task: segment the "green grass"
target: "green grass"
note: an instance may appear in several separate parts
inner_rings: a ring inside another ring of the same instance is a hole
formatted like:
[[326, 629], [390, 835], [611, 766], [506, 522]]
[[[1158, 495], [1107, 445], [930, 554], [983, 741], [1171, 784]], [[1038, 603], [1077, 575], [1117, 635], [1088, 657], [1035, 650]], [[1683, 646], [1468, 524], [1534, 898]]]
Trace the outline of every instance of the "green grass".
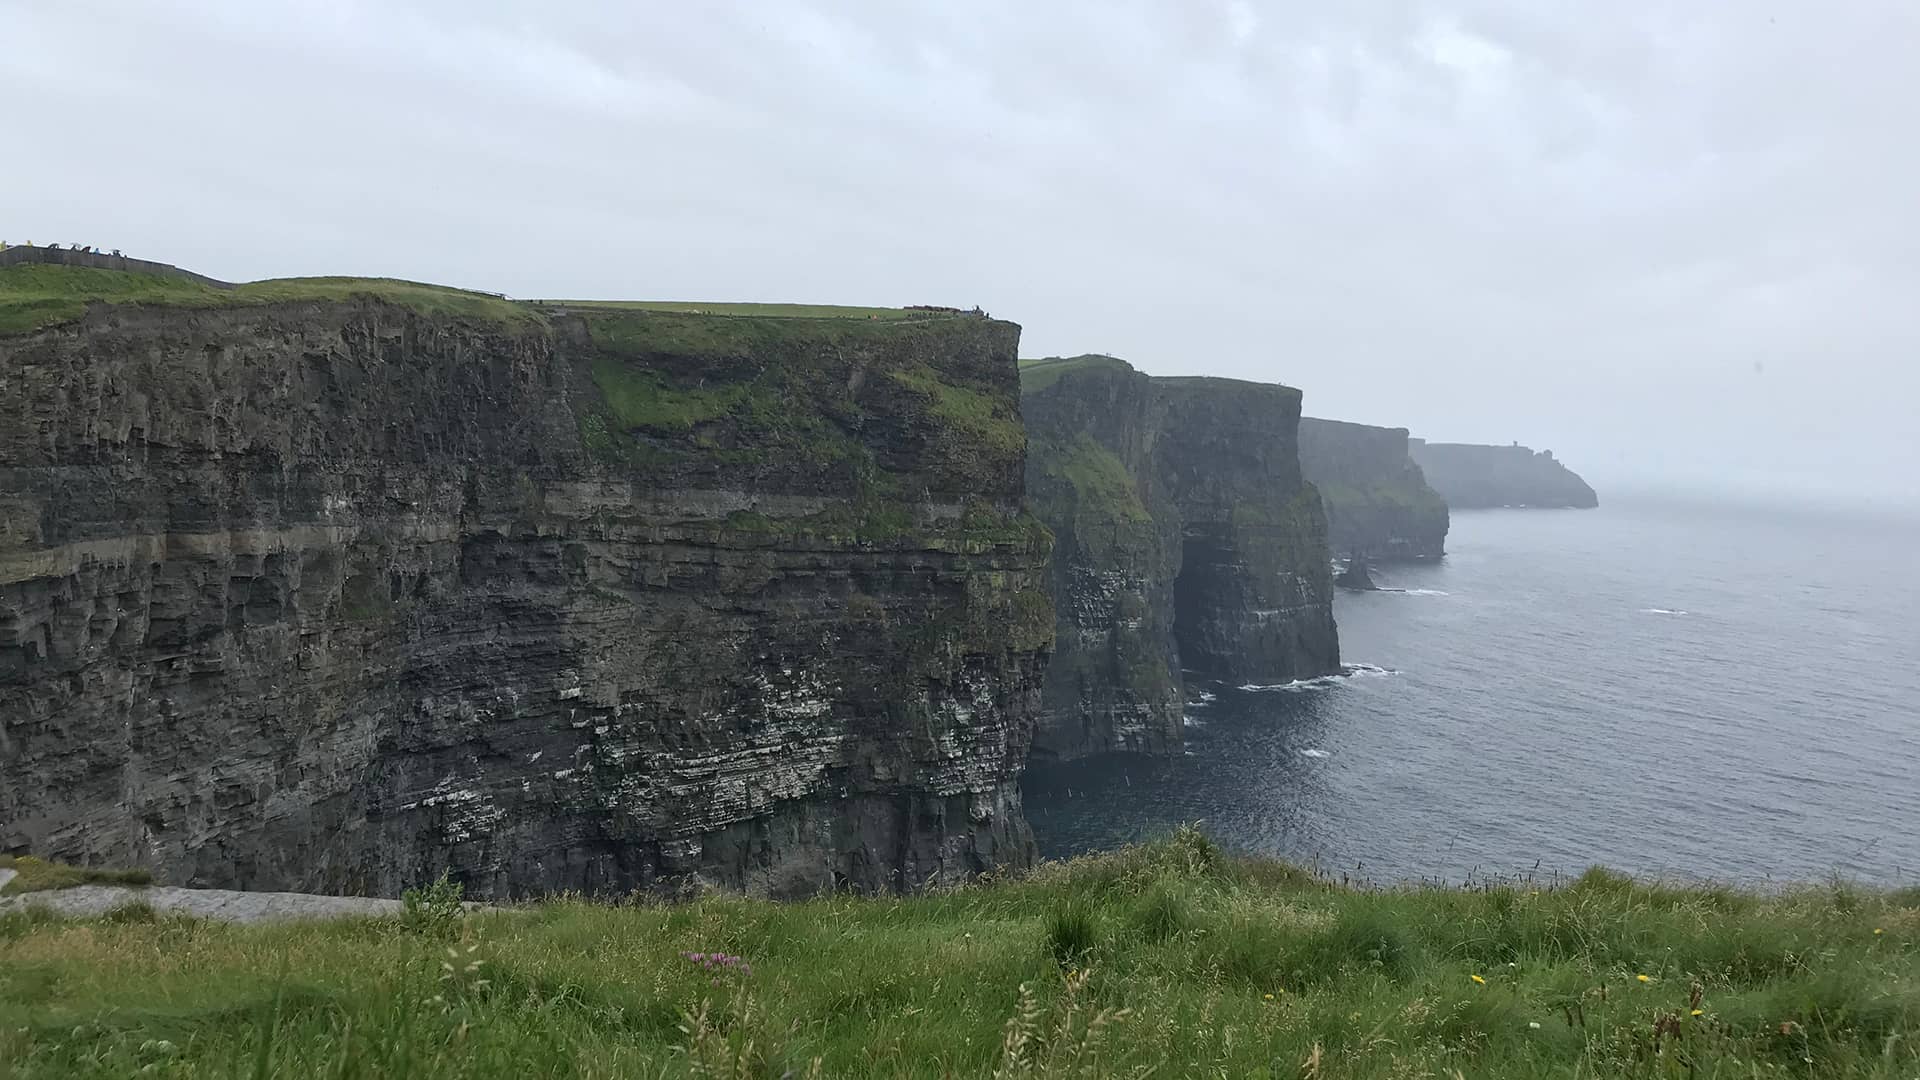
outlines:
[[13, 869], [17, 873], [0, 891], [0, 895], [13, 895], [93, 884], [146, 886], [152, 882], [151, 872], [138, 869], [124, 870], [85, 868], [40, 859], [36, 857], [0, 855], [0, 869]]
[[894, 308], [814, 304], [701, 302], [695, 301], [556, 300], [529, 301], [541, 307], [562, 307], [570, 309], [636, 310], [672, 313], [781, 318], [842, 319], [894, 321], [917, 317], [924, 318], [954, 317]]
[[1089, 354], [1073, 357], [1055, 357], [1018, 360], [1022, 393], [1035, 393], [1050, 387], [1063, 376], [1073, 372], [1094, 371], [1127, 373], [1135, 370], [1124, 361], [1114, 357], [1097, 354]]
[[1096, 519], [1139, 523], [1151, 520], [1151, 516], [1139, 496], [1135, 481], [1118, 457], [1087, 433], [1081, 431], [1070, 444], [1060, 445], [1036, 440], [1030, 448], [1037, 466], [1044, 477], [1070, 486], [1074, 494], [1074, 512]]
[[969, 436], [980, 445], [1002, 454], [1020, 454], [1026, 446], [1026, 434], [1021, 418], [1010, 402], [979, 391], [945, 382], [930, 368], [922, 366], [889, 373], [900, 384], [927, 396], [934, 416]]
[[[18, 914], [0, 920], [0, 1073], [44, 1077], [201, 1076], [615, 1077], [1169, 1076], [1246, 1077], [1904, 1077], [1920, 1071], [1920, 915], [1914, 896], [1828, 886], [1771, 894], [1639, 884], [1599, 872], [1558, 888], [1355, 890], [1276, 863], [1224, 858], [1195, 833], [1041, 870], [1028, 877], [907, 899], [830, 897], [789, 906], [716, 895], [677, 905], [605, 906], [562, 900], [521, 912], [463, 916], [440, 934], [395, 919], [243, 928], [127, 913], [115, 919], [69, 922]], [[745, 958], [752, 972], [712, 975], [680, 954], [720, 952]]]
[[538, 323], [545, 317], [536, 309], [482, 293], [392, 279], [336, 277], [270, 279], [225, 289], [164, 275], [74, 267], [29, 264], [0, 269], [0, 333], [19, 333], [80, 318], [90, 301], [197, 308], [237, 307], [299, 301], [342, 301], [366, 295], [427, 314], [473, 318], [512, 324]]

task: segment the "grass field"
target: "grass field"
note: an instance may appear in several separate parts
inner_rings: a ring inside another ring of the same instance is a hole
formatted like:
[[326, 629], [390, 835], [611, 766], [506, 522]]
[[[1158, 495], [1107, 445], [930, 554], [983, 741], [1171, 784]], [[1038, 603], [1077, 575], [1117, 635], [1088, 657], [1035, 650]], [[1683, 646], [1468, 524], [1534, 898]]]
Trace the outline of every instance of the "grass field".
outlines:
[[745, 303], [678, 301], [550, 300], [527, 301], [540, 307], [562, 307], [573, 309], [638, 310], [670, 313], [813, 319], [825, 318], [902, 320], [914, 317], [937, 317], [935, 313], [915, 312], [899, 308], [773, 303]]
[[335, 301], [369, 295], [428, 314], [463, 316], [514, 324], [537, 323], [545, 317], [536, 309], [482, 293], [393, 279], [336, 277], [270, 279], [223, 289], [186, 279], [154, 274], [52, 265], [25, 265], [0, 268], [0, 333], [22, 332], [79, 318], [90, 301], [202, 308], [234, 307], [292, 301]]
[[90, 301], [208, 308], [295, 301], [344, 300], [356, 296], [372, 296], [429, 314], [466, 316], [510, 323], [527, 323], [543, 321], [545, 309], [562, 307], [577, 310], [634, 311], [771, 318], [889, 321], [952, 317], [897, 308], [796, 304], [580, 300], [509, 301], [486, 293], [387, 278], [319, 277], [271, 279], [224, 289], [181, 278], [145, 273], [64, 266], [33, 264], [0, 268], [0, 333], [22, 332], [79, 318]]
[[1192, 831], [1162, 842], [1042, 869], [1028, 877], [908, 899], [827, 898], [788, 906], [719, 895], [676, 905], [607, 906], [561, 900], [513, 913], [421, 912], [421, 918], [245, 928], [160, 918], [137, 911], [80, 923], [19, 914], [0, 919], [0, 1073], [24, 1076], [557, 1077], [1203, 1076], [1208, 1077], [1916, 1077], [1920, 1064], [1920, 890], [1888, 894], [1829, 884], [1766, 897], [1721, 889], [1651, 887], [1596, 871], [1563, 888], [1353, 890], [1276, 863], [1225, 858]]
[[1072, 357], [1055, 357], [1019, 360], [1018, 365], [1023, 393], [1031, 393], [1046, 389], [1064, 375], [1075, 371], [1101, 371], [1126, 372], [1134, 370], [1126, 362], [1113, 357], [1095, 354]]
[[17, 874], [0, 889], [0, 896], [9, 896], [23, 893], [59, 889], [83, 884], [144, 885], [151, 883], [151, 874], [143, 870], [113, 870], [84, 868], [27, 857], [0, 855], [0, 870], [12, 869]]

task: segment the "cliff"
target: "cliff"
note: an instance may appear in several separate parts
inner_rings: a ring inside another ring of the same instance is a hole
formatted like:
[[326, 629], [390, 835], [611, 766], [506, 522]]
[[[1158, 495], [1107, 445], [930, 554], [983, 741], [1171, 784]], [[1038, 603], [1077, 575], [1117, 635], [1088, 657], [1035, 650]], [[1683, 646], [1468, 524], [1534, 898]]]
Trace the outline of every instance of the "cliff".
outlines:
[[1420, 468], [1408, 454], [1408, 430], [1303, 417], [1300, 423], [1300, 453], [1302, 473], [1319, 491], [1327, 512], [1330, 547], [1336, 556], [1360, 555], [1375, 561], [1441, 558], [1449, 523], [1447, 503], [1428, 484]]
[[391, 894], [449, 868], [474, 896], [670, 887], [693, 878], [780, 896], [839, 886], [888, 891], [1029, 861], [1033, 849], [1017, 795], [1052, 633], [1045, 530], [1024, 514], [1015, 325], [988, 320], [707, 317], [596, 305], [538, 307], [407, 283], [309, 279], [194, 292], [200, 285], [67, 266], [0, 270], [0, 851], [151, 868], [169, 884]]
[[1598, 505], [1597, 495], [1586, 482], [1555, 459], [1550, 451], [1535, 451], [1517, 444], [1507, 446], [1437, 443], [1412, 438], [1408, 451], [1430, 483], [1453, 509], [1512, 507], [1555, 508], [1592, 508]]
[[1163, 753], [1179, 747], [1184, 700], [1182, 669], [1213, 679], [1269, 683], [1325, 674], [1339, 668], [1325, 522], [1318, 495], [1301, 477], [1296, 439], [1301, 394], [1292, 388], [1219, 379], [1151, 378], [1108, 356], [1022, 362], [1022, 402], [1029, 433], [1027, 484], [1031, 505], [1057, 537], [1051, 576], [1057, 621], [1055, 655], [1046, 675], [1036, 754], [1065, 757], [1115, 750]]

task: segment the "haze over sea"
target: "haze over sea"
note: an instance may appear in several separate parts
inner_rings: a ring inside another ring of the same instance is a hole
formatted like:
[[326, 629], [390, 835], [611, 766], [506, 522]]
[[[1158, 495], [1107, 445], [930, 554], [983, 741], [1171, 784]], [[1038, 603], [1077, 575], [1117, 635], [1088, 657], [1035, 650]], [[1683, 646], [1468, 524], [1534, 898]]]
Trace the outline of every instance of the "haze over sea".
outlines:
[[1443, 562], [1381, 568], [1376, 580], [1406, 592], [1342, 593], [1335, 604], [1344, 657], [1358, 674], [1285, 689], [1190, 685], [1186, 756], [1166, 761], [1113, 757], [1030, 769], [1025, 799], [1044, 854], [1056, 857], [1110, 846], [1185, 821], [1200, 821], [1223, 843], [1377, 881], [1579, 872], [1593, 863], [1640, 875], [1749, 883], [1843, 877], [1879, 883], [1920, 882], [1920, 521], [1904, 518], [1674, 501], [1610, 500], [1597, 511], [1456, 511]]

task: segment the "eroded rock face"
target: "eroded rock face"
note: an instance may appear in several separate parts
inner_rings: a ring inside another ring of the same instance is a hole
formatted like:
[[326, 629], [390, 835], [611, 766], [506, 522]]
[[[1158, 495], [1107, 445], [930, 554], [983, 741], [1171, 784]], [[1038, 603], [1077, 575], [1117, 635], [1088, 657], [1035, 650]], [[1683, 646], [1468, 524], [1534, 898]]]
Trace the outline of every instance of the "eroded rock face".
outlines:
[[1432, 485], [1453, 509], [1474, 509], [1508, 507], [1553, 508], [1594, 508], [1599, 504], [1596, 493], [1583, 479], [1556, 460], [1550, 451], [1536, 451], [1516, 444], [1508, 446], [1435, 443], [1413, 438], [1408, 449]]
[[150, 866], [170, 885], [392, 894], [450, 868], [477, 897], [666, 887], [696, 879], [783, 896], [839, 885], [892, 891], [1029, 861], [1033, 851], [1015, 783], [1027, 753], [1054, 621], [1046, 590], [1047, 533], [1023, 515], [1014, 325], [971, 317], [892, 324], [551, 311], [518, 325], [456, 320], [361, 300], [206, 311], [94, 307], [82, 321], [0, 339], [0, 847], [80, 863]]
[[1318, 495], [1301, 477], [1296, 439], [1301, 394], [1292, 388], [1220, 379], [1151, 378], [1110, 357], [1080, 357], [1023, 363], [1023, 405], [1029, 430], [1028, 487], [1032, 505], [1056, 535], [1053, 583], [1058, 620], [1056, 653], [1047, 675], [1036, 754], [1067, 757], [1110, 751], [1169, 753], [1181, 745], [1184, 670], [1212, 680], [1271, 683], [1331, 673], [1339, 668], [1325, 520]]
[[1304, 417], [1300, 423], [1300, 452], [1303, 474], [1319, 491], [1327, 512], [1330, 547], [1336, 556], [1386, 561], [1441, 558], [1450, 521], [1446, 502], [1427, 483], [1421, 469], [1408, 454], [1408, 430]]

